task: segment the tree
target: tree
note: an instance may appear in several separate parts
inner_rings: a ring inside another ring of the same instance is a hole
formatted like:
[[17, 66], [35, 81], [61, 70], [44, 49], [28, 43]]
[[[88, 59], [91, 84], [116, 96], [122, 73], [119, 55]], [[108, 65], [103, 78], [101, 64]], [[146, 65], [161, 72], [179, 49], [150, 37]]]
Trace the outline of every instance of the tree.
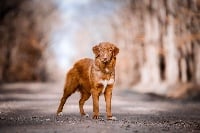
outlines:
[[[134, 89], [143, 92], [154, 92], [160, 94], [166, 94], [173, 97], [179, 97], [189, 90], [193, 92], [199, 92], [200, 76], [200, 25], [199, 12], [200, 14], [200, 1], [190, 0], [159, 0], [161, 1], [153, 0], [143, 0], [139, 1], [133, 0], [135, 1], [129, 1], [129, 3], [117, 13], [118, 17], [117, 21], [113, 21], [112, 24], [115, 31], [116, 41], [121, 48], [121, 53], [122, 55], [119, 60], [125, 62], [118, 65], [119, 75], [118, 80], [121, 85], [128, 87], [133, 86]], [[125, 76], [127, 80], [123, 80]]]
[[0, 44], [0, 82], [26, 81], [43, 81], [47, 79], [47, 76], [45, 60], [45, 51], [49, 43], [49, 38], [51, 34], [51, 31], [52, 21], [50, 20], [55, 19], [56, 10], [56, 6], [50, 1], [46, 2], [30, 0], [29, 1], [25, 0], [10, 0], [8, 1], [2, 1], [0, 4], [0, 37], [1, 35]]

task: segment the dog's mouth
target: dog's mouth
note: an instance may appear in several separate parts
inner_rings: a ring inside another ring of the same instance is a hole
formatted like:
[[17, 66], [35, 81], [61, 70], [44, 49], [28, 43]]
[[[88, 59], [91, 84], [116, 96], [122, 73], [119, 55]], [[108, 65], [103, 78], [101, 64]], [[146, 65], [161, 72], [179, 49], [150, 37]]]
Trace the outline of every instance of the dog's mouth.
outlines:
[[104, 60], [101, 62], [106, 63], [108, 62], [108, 60]]
[[104, 64], [107, 64], [111, 61], [107, 59], [106, 60], [102, 60], [100, 61]]

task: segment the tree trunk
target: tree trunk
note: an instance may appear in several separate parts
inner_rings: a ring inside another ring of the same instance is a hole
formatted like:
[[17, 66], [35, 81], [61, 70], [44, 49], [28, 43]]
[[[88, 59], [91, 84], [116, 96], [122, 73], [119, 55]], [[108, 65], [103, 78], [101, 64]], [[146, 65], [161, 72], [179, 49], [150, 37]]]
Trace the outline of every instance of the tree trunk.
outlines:
[[51, 15], [55, 9], [55, 5], [50, 2], [46, 3], [46, 2], [37, 1], [29, 0], [31, 1], [21, 0], [13, 0], [11, 1], [4, 1], [0, 2], [0, 82], [5, 82], [28, 81], [42, 81], [47, 80], [46, 63], [44, 59], [45, 57], [46, 44], [49, 42], [48, 37], [50, 34], [50, 28], [52, 23], [51, 19], [55, 20]]
[[[117, 37], [116, 42], [127, 42], [118, 46], [123, 46], [121, 49], [123, 56], [119, 57], [122, 61], [127, 54], [126, 53], [127, 49], [130, 49], [131, 45], [135, 46], [132, 51], [134, 59], [127, 62], [136, 62], [133, 64], [139, 64], [136, 72], [132, 73], [128, 65], [118, 65], [119, 70], [119, 75], [124, 75], [120, 68], [128, 71], [127, 78], [138, 82], [129, 82], [129, 84], [121, 84], [127, 87], [132, 85], [134, 89], [143, 92], [152, 92], [167, 95], [173, 97], [181, 97], [180, 95], [185, 95], [189, 89], [193, 92], [199, 92], [200, 76], [200, 21], [199, 17], [200, 9], [200, 0], [159, 0], [161, 1], [153, 0], [143, 0], [139, 1], [130, 1], [125, 10], [125, 13], [119, 16], [123, 26], [114, 26], [117, 27], [122, 27], [126, 29], [123, 23], [132, 24], [131, 31], [128, 35], [132, 36], [133, 40], [126, 40], [126, 35], [118, 33], [120, 30], [116, 29], [116, 35], [121, 35]], [[136, 49], [140, 52], [134, 52], [137, 45], [141, 45], [143, 49]], [[123, 83], [123, 76], [119, 76], [117, 80]], [[143, 39], [138, 39], [142, 32], [144, 35]], [[125, 16], [130, 16], [135, 19], [126, 19]], [[131, 23], [127, 21], [134, 21], [134, 24]], [[134, 79], [140, 77], [139, 81]], [[144, 60], [141, 63], [141, 56]], [[133, 75], [140, 75], [136, 77]], [[181, 92], [178, 96], [179, 91]], [[177, 95], [172, 95], [176, 93]], [[123, 40], [125, 41], [118, 41]]]

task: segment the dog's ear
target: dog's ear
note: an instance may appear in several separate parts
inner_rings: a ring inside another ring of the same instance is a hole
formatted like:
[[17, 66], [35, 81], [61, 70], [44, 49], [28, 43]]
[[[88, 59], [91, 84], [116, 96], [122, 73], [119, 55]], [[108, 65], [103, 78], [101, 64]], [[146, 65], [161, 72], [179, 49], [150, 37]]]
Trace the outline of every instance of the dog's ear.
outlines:
[[96, 45], [92, 48], [94, 55], [95, 53], [95, 57], [97, 57], [99, 54], [99, 45]]
[[114, 56], [116, 56], [119, 52], [119, 47], [118, 49], [115, 45], [114, 50]]

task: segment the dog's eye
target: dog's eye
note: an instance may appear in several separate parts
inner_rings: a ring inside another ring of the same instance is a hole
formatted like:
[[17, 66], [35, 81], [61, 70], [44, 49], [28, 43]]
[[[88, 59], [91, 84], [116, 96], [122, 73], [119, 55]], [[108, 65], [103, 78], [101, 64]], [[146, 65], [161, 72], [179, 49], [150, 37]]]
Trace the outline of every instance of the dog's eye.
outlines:
[[112, 49], [109, 49], [109, 52], [112, 52]]

